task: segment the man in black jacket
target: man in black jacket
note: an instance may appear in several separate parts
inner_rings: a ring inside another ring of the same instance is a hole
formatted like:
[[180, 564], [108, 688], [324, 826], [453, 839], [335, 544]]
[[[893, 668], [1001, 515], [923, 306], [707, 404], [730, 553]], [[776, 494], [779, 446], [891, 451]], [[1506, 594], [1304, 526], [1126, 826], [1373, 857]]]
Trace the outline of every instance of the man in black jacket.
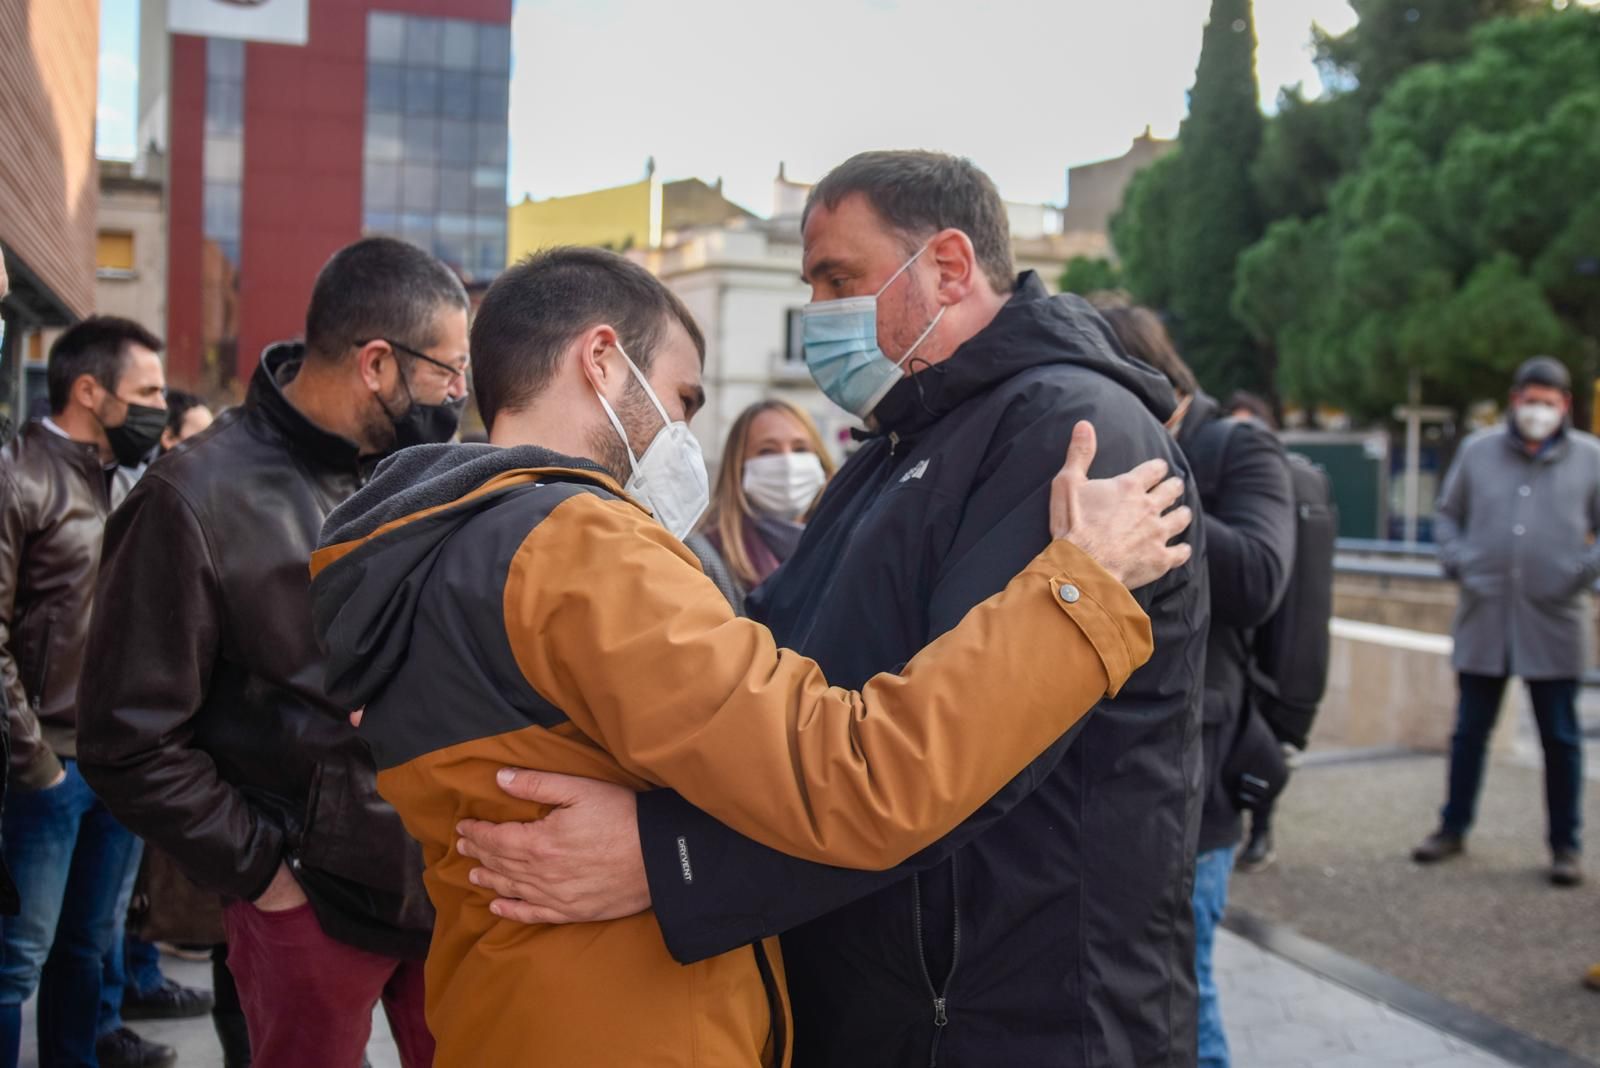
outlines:
[[80, 699], [80, 756], [86, 777], [121, 821], [172, 856], [197, 882], [227, 896], [228, 961], [246, 1013], [256, 1068], [360, 1065], [374, 1005], [382, 998], [406, 1067], [429, 1065], [434, 1048], [422, 1017], [422, 968], [433, 916], [421, 883], [421, 858], [392, 808], [378, 797], [371, 754], [323, 690], [323, 655], [314, 639], [309, 604], [309, 559], [326, 516], [362, 484], [375, 459], [404, 445], [449, 438], [466, 397], [468, 300], [456, 276], [431, 256], [403, 242], [371, 237], [339, 251], [319, 273], [307, 316], [305, 343], [273, 345], [264, 355], [245, 404], [152, 467], [109, 523], [88, 659], [102, 668], [86, 676]]
[[[468, 847], [487, 864], [478, 877], [507, 897], [502, 913], [532, 920], [606, 918], [654, 904], [668, 948], [681, 960], [696, 960], [780, 931], [795, 1014], [795, 1065], [940, 1065], [1190, 1066], [1195, 1061], [1193, 942], [1189, 897], [1200, 804], [1200, 695], [1208, 605], [1195, 525], [1196, 558], [1139, 595], [1153, 624], [1156, 652], [1146, 668], [949, 837], [890, 873], [853, 872], [798, 861], [736, 835], [667, 790], [638, 795], [636, 833], [632, 797], [579, 780], [534, 776], [528, 797], [554, 790], [570, 803], [541, 827], [468, 825]], [[1053, 465], [1078, 419], [1092, 419], [1101, 438], [1100, 466], [1114, 472], [1155, 457], [1187, 470], [1163, 424], [1175, 404], [1165, 379], [1123, 356], [1105, 323], [1079, 298], [1050, 297], [1035, 275], [1014, 276], [1004, 207], [992, 183], [969, 162], [927, 152], [858, 155], [813, 190], [805, 220], [805, 274], [819, 303], [807, 308], [807, 361], [823, 389], [873, 428], [827, 490], [795, 553], [750, 605], [783, 645], [814, 657], [840, 686], [900, 667], [1039, 551]], [[683, 852], [695, 857], [693, 881], [682, 876]]]
[[1204, 512], [1207, 568], [1214, 597], [1207, 643], [1203, 743], [1207, 790], [1202, 817], [1193, 900], [1196, 929], [1196, 970], [1199, 995], [1198, 1050], [1200, 1068], [1227, 1068], [1230, 1060], [1212, 969], [1212, 949], [1225, 906], [1235, 851], [1242, 838], [1241, 813], [1224, 767], [1250, 722], [1249, 689], [1251, 630], [1270, 618], [1287, 590], [1294, 558], [1296, 523], [1287, 458], [1276, 438], [1258, 422], [1224, 418], [1218, 402], [1201, 390], [1194, 374], [1177, 353], [1158, 317], [1151, 310], [1114, 301], [1100, 308], [1128, 353], [1163, 372], [1177, 393], [1179, 409], [1170, 425], [1190, 465]]

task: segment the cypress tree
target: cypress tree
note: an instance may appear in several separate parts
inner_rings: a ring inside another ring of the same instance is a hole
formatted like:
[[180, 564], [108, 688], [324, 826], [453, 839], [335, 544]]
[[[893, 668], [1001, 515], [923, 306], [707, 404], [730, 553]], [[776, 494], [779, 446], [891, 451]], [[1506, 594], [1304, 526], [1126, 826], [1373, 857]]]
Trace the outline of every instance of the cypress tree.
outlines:
[[1262, 141], [1263, 118], [1259, 109], [1255, 57], [1256, 41], [1251, 0], [1213, 0], [1186, 119], [1180, 135], [1181, 156], [1171, 250], [1174, 325], [1185, 355], [1207, 390], [1223, 395], [1237, 388], [1272, 391], [1272, 362], [1231, 311], [1238, 257], [1262, 236], [1262, 224], [1250, 171]]

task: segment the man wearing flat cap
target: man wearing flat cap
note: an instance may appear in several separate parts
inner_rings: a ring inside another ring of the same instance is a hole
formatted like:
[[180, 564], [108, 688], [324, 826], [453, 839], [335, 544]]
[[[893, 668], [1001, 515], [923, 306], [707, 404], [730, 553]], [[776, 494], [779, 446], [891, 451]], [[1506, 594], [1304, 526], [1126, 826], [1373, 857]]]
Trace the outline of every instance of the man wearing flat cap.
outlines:
[[1506, 424], [1474, 433], [1462, 444], [1444, 483], [1434, 524], [1444, 573], [1460, 585], [1453, 660], [1461, 689], [1457, 725], [1452, 741], [1447, 802], [1438, 829], [1412, 853], [1417, 863], [1434, 863], [1462, 854], [1474, 816], [1490, 738], [1509, 677], [1520, 676], [1528, 686], [1544, 753], [1552, 883], [1562, 887], [1581, 884], [1580, 839], [1583, 752], [1576, 707], [1579, 684], [1593, 646], [1591, 589], [1600, 575], [1600, 440], [1570, 426], [1571, 384], [1568, 369], [1555, 358], [1537, 357], [1524, 363], [1515, 374]]

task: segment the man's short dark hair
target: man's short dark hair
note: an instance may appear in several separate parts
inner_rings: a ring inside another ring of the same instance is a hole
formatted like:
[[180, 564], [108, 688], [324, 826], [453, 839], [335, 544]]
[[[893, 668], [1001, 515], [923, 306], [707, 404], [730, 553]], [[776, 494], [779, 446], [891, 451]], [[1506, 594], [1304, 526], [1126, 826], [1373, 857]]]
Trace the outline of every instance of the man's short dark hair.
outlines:
[[339, 359], [355, 342], [384, 338], [424, 351], [439, 342], [434, 328], [439, 311], [448, 308], [470, 309], [470, 303], [460, 279], [450, 268], [425, 251], [406, 242], [386, 237], [367, 237], [345, 247], [333, 255], [317, 275], [306, 319], [305, 338], [308, 352], [326, 359]]
[[89, 375], [107, 391], [115, 393], [127, 365], [130, 345], [139, 345], [158, 353], [163, 349], [163, 342], [146, 328], [131, 320], [112, 316], [91, 316], [69, 328], [52, 344], [47, 363], [48, 398], [52, 414], [61, 414], [67, 407], [73, 383], [83, 375]]
[[532, 255], [503, 272], [484, 295], [471, 331], [475, 397], [486, 426], [491, 427], [498, 413], [523, 407], [554, 380], [563, 353], [574, 338], [597, 325], [607, 324], [615, 329], [626, 352], [643, 373], [650, 368], [659, 342], [673, 320], [683, 325], [704, 361], [705, 337], [680, 299], [645, 268], [621, 255], [598, 248], [558, 247]]
[[184, 422], [188, 413], [196, 408], [203, 406], [205, 402], [198, 395], [177, 389], [168, 389], [166, 397], [167, 401], [167, 428], [175, 434], [181, 434]]
[[889, 226], [903, 235], [908, 254], [934, 233], [947, 228], [961, 230], [972, 242], [980, 267], [997, 293], [1010, 294], [1016, 286], [1016, 271], [1012, 255], [1010, 229], [1004, 204], [992, 180], [968, 159], [927, 151], [871, 151], [857, 154], [831, 171], [810, 191], [801, 222], [819, 205], [832, 210], [848, 196], [860, 193]]
[[1539, 386], [1557, 389], [1567, 392], [1571, 392], [1571, 377], [1568, 368], [1560, 361], [1550, 356], [1536, 356], [1526, 361], [1518, 368], [1513, 381], [1513, 387], [1519, 390], [1529, 386]]

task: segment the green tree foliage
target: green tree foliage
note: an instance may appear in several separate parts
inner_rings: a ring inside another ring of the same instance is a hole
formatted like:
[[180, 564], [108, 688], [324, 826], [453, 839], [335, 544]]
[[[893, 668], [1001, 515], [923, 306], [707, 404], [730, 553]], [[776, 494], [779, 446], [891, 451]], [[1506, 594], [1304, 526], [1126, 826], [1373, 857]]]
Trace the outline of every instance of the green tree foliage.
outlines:
[[1252, 173], [1266, 220], [1308, 216], [1325, 211], [1333, 184], [1357, 163], [1366, 139], [1369, 115], [1400, 76], [1422, 63], [1457, 59], [1469, 49], [1472, 28], [1487, 20], [1548, 7], [1548, 0], [1350, 0], [1360, 19], [1353, 28], [1337, 36], [1313, 28], [1317, 57], [1330, 93], [1309, 101], [1299, 88], [1288, 90], [1279, 98], [1277, 112], [1268, 123]]
[[1453, 62], [1425, 64], [1396, 80], [1370, 117], [1370, 137], [1357, 166], [1333, 187], [1325, 215], [1281, 220], [1241, 259], [1233, 309], [1279, 355], [1284, 392], [1295, 400], [1339, 403], [1376, 415], [1403, 397], [1409, 375], [1421, 374], [1429, 400], [1463, 404], [1502, 392], [1511, 369], [1530, 354], [1549, 351], [1586, 372], [1600, 352], [1600, 162], [1600, 13], [1577, 10], [1487, 22], [1473, 34], [1471, 50]]
[[1181, 148], [1168, 154], [1135, 175], [1125, 192], [1123, 206], [1110, 221], [1111, 237], [1120, 257], [1125, 285], [1140, 302], [1158, 308], [1169, 307], [1175, 286], [1171, 250], [1173, 227], [1180, 209], [1181, 173]]
[[1237, 259], [1262, 235], [1262, 225], [1247, 164], [1257, 156], [1264, 123], [1258, 105], [1253, 14], [1251, 0], [1213, 0], [1190, 102], [1190, 112], [1181, 131], [1180, 181], [1177, 196], [1179, 208], [1172, 229], [1171, 263], [1174, 281], [1170, 304], [1183, 354], [1208, 389], [1224, 394], [1239, 388], [1262, 389], [1271, 385], [1272, 369], [1259, 345], [1233, 313], [1231, 303]]
[[1362, 114], [1371, 113], [1391, 87], [1412, 68], [1424, 63], [1459, 58], [1470, 49], [1472, 32], [1477, 25], [1499, 17], [1529, 13], [1549, 6], [1547, 0], [1349, 0], [1358, 17], [1357, 25], [1342, 35], [1330, 35], [1319, 29], [1313, 30], [1318, 59], [1337, 84], [1342, 83], [1360, 103]]
[[1251, 167], [1251, 175], [1264, 217], [1269, 220], [1293, 217], [1305, 218], [1325, 210], [1332, 187], [1358, 157], [1365, 124], [1356, 99], [1350, 95], [1308, 100], [1297, 87], [1280, 94], [1277, 111], [1264, 130], [1260, 152]]
[[1123, 283], [1121, 271], [1115, 263], [1105, 259], [1079, 256], [1067, 262], [1058, 283], [1061, 292], [1083, 295], [1101, 291], [1121, 289]]

